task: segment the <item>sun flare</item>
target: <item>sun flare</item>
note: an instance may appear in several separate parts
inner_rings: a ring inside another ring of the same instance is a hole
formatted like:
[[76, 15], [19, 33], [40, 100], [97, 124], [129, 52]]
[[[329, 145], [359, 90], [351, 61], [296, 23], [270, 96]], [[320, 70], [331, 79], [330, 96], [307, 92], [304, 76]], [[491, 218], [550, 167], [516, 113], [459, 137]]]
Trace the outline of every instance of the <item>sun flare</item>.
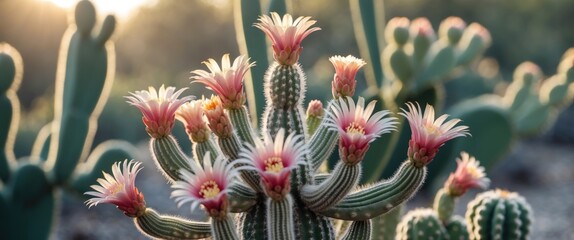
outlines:
[[[155, 4], [158, 0], [93, 0], [91, 1], [95, 6], [100, 14], [113, 14], [120, 18], [126, 18], [130, 16], [142, 6], [149, 6]], [[72, 8], [80, 0], [42, 0], [51, 3], [59, 7], [66, 9]]]

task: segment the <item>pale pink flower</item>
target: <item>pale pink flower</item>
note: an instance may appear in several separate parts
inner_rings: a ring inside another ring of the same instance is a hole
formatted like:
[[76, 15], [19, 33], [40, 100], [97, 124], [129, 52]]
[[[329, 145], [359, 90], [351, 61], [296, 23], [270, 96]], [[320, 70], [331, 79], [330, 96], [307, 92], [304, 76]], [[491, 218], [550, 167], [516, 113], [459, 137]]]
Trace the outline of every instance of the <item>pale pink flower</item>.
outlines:
[[352, 96], [354, 95], [356, 84], [355, 78], [358, 70], [367, 63], [363, 60], [350, 55], [343, 57], [338, 55], [329, 58], [335, 69], [334, 78], [332, 82], [332, 93], [334, 98]]
[[472, 157], [466, 152], [461, 152], [461, 158], [457, 159], [457, 168], [455, 172], [450, 174], [449, 178], [445, 183], [445, 187], [450, 195], [457, 197], [463, 195], [468, 189], [475, 188], [486, 189], [490, 183], [490, 181], [486, 176], [484, 168], [480, 164], [474, 157]]
[[339, 154], [343, 161], [353, 165], [362, 161], [370, 143], [383, 134], [395, 130], [396, 118], [389, 116], [390, 112], [386, 110], [380, 111], [373, 113], [375, 107], [376, 101], [372, 101], [365, 107], [365, 98], [359, 97], [357, 104], [349, 97], [344, 98], [340, 98], [331, 106], [332, 112], [328, 119], [329, 123], [329, 127], [333, 130], [338, 131], [340, 136], [339, 145]]
[[136, 217], [140, 216], [145, 212], [146, 206], [143, 194], [139, 192], [135, 185], [135, 179], [138, 173], [141, 169], [141, 162], [137, 162], [125, 160], [120, 166], [120, 162], [116, 162], [112, 167], [113, 176], [107, 173], [103, 172], [105, 178], [99, 178], [97, 181], [100, 185], [92, 185], [91, 188], [96, 191], [89, 191], [83, 194], [94, 196], [85, 203], [90, 207], [98, 205], [100, 203], [108, 203], [116, 205], [124, 214], [130, 217]]
[[202, 106], [204, 101], [199, 100], [195, 100], [190, 102], [187, 102], [180, 106], [176, 112], [176, 119], [177, 119], [184, 124], [187, 133], [192, 141], [197, 142], [203, 142], [207, 141], [209, 137], [210, 131], [203, 119], [203, 110]]
[[229, 108], [236, 109], [242, 107], [245, 102], [245, 95], [243, 91], [243, 80], [244, 76], [251, 67], [254, 66], [254, 63], [249, 63], [249, 58], [243, 55], [236, 58], [231, 66], [229, 54], [225, 54], [222, 58], [221, 63], [221, 68], [214, 59], [202, 62], [209, 68], [210, 72], [199, 70], [191, 71], [194, 76], [190, 77], [197, 82], [205, 84], [208, 88], [214, 91], [220, 98], [225, 108]]
[[285, 129], [280, 129], [273, 141], [271, 135], [265, 134], [263, 142], [257, 142], [255, 146], [247, 145], [240, 154], [240, 159], [236, 160], [237, 164], [242, 165], [239, 169], [252, 170], [257, 171], [261, 177], [261, 182], [264, 190], [269, 197], [278, 200], [286, 196], [290, 190], [290, 174], [292, 170], [296, 168], [301, 164], [305, 164], [304, 158], [305, 150], [302, 138], [298, 135], [291, 134], [285, 138]]
[[449, 117], [445, 114], [439, 117], [435, 121], [435, 112], [433, 107], [427, 104], [425, 109], [424, 116], [418, 103], [416, 106], [412, 103], [407, 103], [408, 110], [402, 109], [404, 113], [399, 113], [408, 119], [411, 131], [411, 138], [409, 142], [408, 155], [409, 159], [414, 162], [417, 167], [425, 166], [433, 160], [440, 147], [447, 141], [457, 137], [460, 137], [469, 135], [467, 126], [460, 126], [454, 127], [461, 119], [452, 119], [447, 122], [444, 121]]
[[310, 27], [317, 22], [309, 17], [299, 17], [294, 20], [290, 14], [285, 14], [282, 19], [277, 13], [272, 12], [271, 17], [264, 15], [259, 18], [259, 22], [254, 25], [263, 31], [271, 40], [274, 53], [274, 57], [277, 62], [282, 65], [294, 65], [298, 60], [302, 49], [301, 44], [302, 40], [307, 37], [311, 33], [321, 29], [317, 27]]
[[309, 117], [311, 117], [320, 118], [324, 116], [324, 110], [322, 102], [318, 100], [313, 100], [309, 102], [307, 111], [306, 115]]
[[158, 92], [154, 87], [149, 87], [149, 91], [144, 90], [133, 93], [130, 92], [131, 96], [125, 96], [130, 104], [137, 107], [143, 114], [142, 120], [146, 126], [146, 130], [152, 138], [162, 138], [167, 136], [170, 134], [174, 124], [176, 111], [184, 102], [191, 100], [194, 96], [186, 96], [179, 99], [178, 98], [181, 93], [187, 89], [186, 87], [175, 92], [175, 87], [169, 87], [165, 88], [162, 84]]
[[228, 116], [225, 112], [221, 101], [219, 97], [212, 95], [210, 99], [203, 99], [203, 111], [207, 119], [209, 128], [219, 137], [223, 138], [227, 138], [231, 136], [233, 132], [233, 128], [230, 120]]
[[423, 36], [430, 39], [435, 39], [436, 35], [434, 30], [430, 22], [427, 18], [422, 17], [414, 19], [411, 23], [410, 28], [410, 34], [413, 36]]
[[180, 173], [182, 180], [176, 182], [172, 185], [173, 191], [170, 196], [176, 201], [178, 208], [187, 203], [191, 203], [191, 211], [201, 205], [211, 217], [220, 219], [225, 217], [228, 211], [228, 205], [227, 194], [232, 186], [237, 182], [238, 171], [223, 157], [219, 156], [213, 162], [208, 151], [203, 158], [203, 167], [193, 160], [189, 162], [193, 173], [181, 168]]

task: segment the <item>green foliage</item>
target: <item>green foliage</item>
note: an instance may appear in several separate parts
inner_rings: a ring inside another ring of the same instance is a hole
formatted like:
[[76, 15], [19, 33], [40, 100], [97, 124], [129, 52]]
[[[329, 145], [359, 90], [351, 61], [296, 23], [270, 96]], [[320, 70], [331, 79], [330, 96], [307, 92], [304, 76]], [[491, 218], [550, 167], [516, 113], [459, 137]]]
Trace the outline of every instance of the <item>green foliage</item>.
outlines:
[[[61, 58], [59, 64], [55, 104], [56, 114], [53, 124], [48, 124], [40, 134], [32, 157], [16, 160], [12, 153], [14, 139], [19, 121], [19, 102], [15, 94], [18, 88], [22, 73], [22, 62], [16, 50], [5, 44], [0, 45], [0, 85], [2, 89], [0, 108], [3, 113], [0, 117], [2, 126], [0, 133], [0, 175], [3, 183], [0, 187], [1, 193], [0, 208], [4, 210], [0, 220], [8, 226], [3, 233], [7, 239], [47, 239], [55, 221], [58, 198], [58, 188], [65, 187], [80, 196], [93, 183], [102, 170], [107, 170], [113, 162], [130, 157], [131, 146], [123, 142], [109, 142], [101, 144], [87, 157], [96, 128], [96, 122], [106, 100], [113, 81], [114, 59], [113, 44], [107, 41], [114, 30], [115, 20], [110, 15], [104, 21], [100, 33], [93, 38], [91, 34], [95, 21], [95, 9], [89, 1], [80, 1], [76, 9], [76, 26], [72, 25], [64, 38]], [[79, 162], [83, 162], [87, 158], [89, 160], [77, 167]]]

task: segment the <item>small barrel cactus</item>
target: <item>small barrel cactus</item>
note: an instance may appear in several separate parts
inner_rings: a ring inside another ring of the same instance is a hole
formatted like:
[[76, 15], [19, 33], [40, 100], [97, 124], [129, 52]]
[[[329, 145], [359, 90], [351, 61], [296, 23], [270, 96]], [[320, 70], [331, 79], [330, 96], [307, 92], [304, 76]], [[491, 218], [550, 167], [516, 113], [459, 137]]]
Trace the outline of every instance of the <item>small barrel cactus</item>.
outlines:
[[523, 197], [516, 193], [498, 189], [482, 193], [473, 200], [468, 205], [466, 216], [468, 231], [472, 240], [509, 239], [507, 240], [522, 239], [528, 239], [532, 222], [531, 217], [532, 210], [530, 206]]

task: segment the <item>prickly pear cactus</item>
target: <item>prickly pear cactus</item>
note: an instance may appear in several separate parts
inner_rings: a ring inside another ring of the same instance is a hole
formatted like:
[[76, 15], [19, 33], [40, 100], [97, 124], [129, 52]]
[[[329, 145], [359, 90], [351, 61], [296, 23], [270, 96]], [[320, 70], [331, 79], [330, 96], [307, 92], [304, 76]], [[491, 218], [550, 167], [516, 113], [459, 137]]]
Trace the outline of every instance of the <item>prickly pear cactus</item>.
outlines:
[[467, 227], [470, 234], [470, 239], [528, 239], [532, 222], [531, 217], [532, 211], [529, 205], [523, 197], [516, 193], [498, 189], [482, 193], [469, 203], [466, 215], [466, 219], [468, 223]]
[[22, 75], [22, 61], [16, 50], [6, 44], [0, 44], [0, 90], [2, 94], [0, 100], [0, 146], [0, 177], [2, 181], [0, 200], [0, 222], [4, 227], [3, 236], [7, 239], [47, 239], [53, 227], [59, 195], [58, 188], [63, 186], [77, 194], [87, 191], [102, 170], [109, 170], [113, 162], [130, 157], [131, 145], [125, 142], [113, 141], [103, 143], [90, 152], [97, 119], [106, 101], [113, 79], [114, 68], [113, 61], [113, 44], [108, 40], [114, 30], [115, 20], [109, 15], [102, 25], [100, 33], [94, 37], [91, 33], [95, 22], [95, 9], [89, 1], [80, 1], [76, 7], [75, 24], [70, 27], [64, 38], [60, 55], [56, 85], [55, 118], [53, 123], [47, 125], [38, 137], [34, 151], [30, 157], [16, 159], [13, 153], [13, 141], [18, 128], [19, 114], [19, 104], [16, 94]]

